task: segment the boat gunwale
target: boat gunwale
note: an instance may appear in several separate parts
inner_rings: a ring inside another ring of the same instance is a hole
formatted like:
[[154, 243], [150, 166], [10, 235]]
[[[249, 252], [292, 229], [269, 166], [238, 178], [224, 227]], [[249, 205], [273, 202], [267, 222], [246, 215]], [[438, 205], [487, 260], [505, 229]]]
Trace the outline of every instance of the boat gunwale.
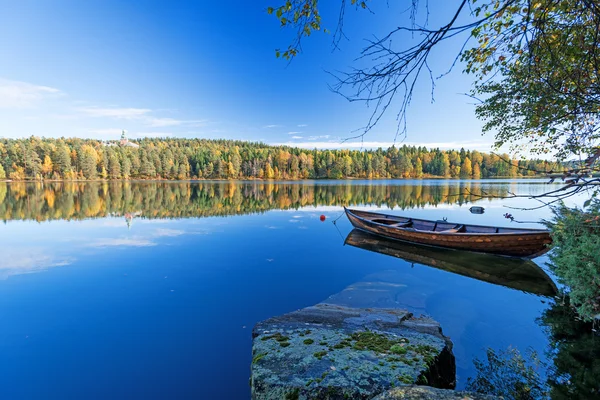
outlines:
[[[349, 209], [344, 207], [345, 212], [352, 215], [356, 218], [369, 223], [402, 231], [449, 236], [499, 236], [530, 235], [549, 234], [551, 231], [544, 229], [512, 228], [484, 225], [462, 224], [446, 221], [435, 221], [415, 218], [411, 218], [360, 210]], [[438, 231], [418, 230], [420, 229], [393, 226], [373, 221], [360, 216], [356, 215], [354, 211], [369, 214], [380, 217], [387, 217], [400, 218], [412, 221], [420, 221], [432, 223], [441, 222], [447, 224], [462, 225], [466, 227], [473, 227], [505, 229], [510, 229], [520, 231], [518, 232], [491, 232], [487, 233], [483, 232], [450, 232]]]

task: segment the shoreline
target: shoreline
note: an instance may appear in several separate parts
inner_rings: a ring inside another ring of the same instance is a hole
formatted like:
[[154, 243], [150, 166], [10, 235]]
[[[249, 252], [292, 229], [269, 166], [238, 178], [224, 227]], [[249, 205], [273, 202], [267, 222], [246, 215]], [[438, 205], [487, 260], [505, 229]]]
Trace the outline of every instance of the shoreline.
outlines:
[[540, 177], [534, 176], [528, 177], [524, 176], [516, 177], [505, 176], [507, 177], [471, 178], [444, 177], [434, 176], [426, 176], [428, 177], [414, 178], [362, 178], [352, 177], [337, 179], [333, 178], [329, 178], [275, 179], [250, 178], [246, 177], [238, 178], [214, 178], [206, 179], [202, 178], [184, 179], [158, 179], [154, 178], [150, 179], [137, 178], [133, 179], [96, 179], [66, 180], [62, 179], [18, 180], [5, 179], [0, 181], [0, 183], [82, 183], [105, 182], [207, 182], [241, 182], [245, 181], [250, 182], [275, 182], [279, 183], [286, 182], [292, 182], [331, 181], [335, 182], [354, 181], [419, 181], [436, 180], [441, 181], [445, 180], [450, 181], [472, 181], [476, 182], [483, 181], [512, 180], [548, 180], [548, 177]]

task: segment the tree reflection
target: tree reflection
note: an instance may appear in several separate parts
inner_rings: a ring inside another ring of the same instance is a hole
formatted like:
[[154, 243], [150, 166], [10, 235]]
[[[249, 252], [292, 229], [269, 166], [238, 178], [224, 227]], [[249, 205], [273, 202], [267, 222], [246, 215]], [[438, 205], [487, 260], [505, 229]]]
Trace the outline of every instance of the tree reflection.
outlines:
[[579, 399], [583, 400], [600, 398], [600, 338], [595, 331], [592, 323], [581, 320], [569, 302], [568, 296], [562, 300], [558, 300], [544, 311], [539, 321], [546, 329], [550, 344], [546, 377], [540, 372], [543, 365], [534, 351], [529, 350], [523, 355], [517, 350], [510, 347], [507, 351], [488, 349], [485, 360], [476, 359], [474, 363], [477, 371], [476, 377], [468, 379], [467, 390], [502, 396], [506, 399], [524, 400], [551, 399], [556, 400]]
[[545, 311], [540, 319], [541, 324], [546, 327], [550, 339], [551, 353], [553, 357], [553, 366], [550, 370], [548, 382], [551, 388], [551, 399], [587, 399], [600, 398], [600, 338], [594, 330], [592, 323], [583, 321], [577, 317], [577, 312], [569, 305], [569, 299], [565, 297], [565, 301], [558, 301]]
[[540, 370], [543, 365], [540, 361], [536, 352], [530, 349], [524, 355], [515, 348], [509, 347], [506, 351], [500, 350], [496, 351], [490, 348], [487, 349], [485, 360], [475, 359], [474, 363], [477, 370], [477, 377], [469, 378], [467, 384], [467, 390], [497, 396], [509, 400], [528, 400], [545, 399], [548, 395], [548, 389], [547, 385], [540, 376]]
[[454, 182], [437, 182], [433, 184], [380, 185], [350, 183], [330, 185], [312, 182], [287, 183], [230, 181], [224, 182], [112, 182], [76, 182], [30, 183], [14, 182], [9, 184], [0, 182], [0, 217], [4, 220], [35, 220], [40, 221], [60, 219], [74, 220], [140, 212], [144, 218], [168, 218], [218, 216], [265, 212], [274, 209], [296, 209], [308, 206], [339, 206], [374, 205], [405, 209], [443, 204], [464, 204], [503, 194], [512, 189], [510, 184], [485, 185], [479, 182], [463, 182], [460, 187]]

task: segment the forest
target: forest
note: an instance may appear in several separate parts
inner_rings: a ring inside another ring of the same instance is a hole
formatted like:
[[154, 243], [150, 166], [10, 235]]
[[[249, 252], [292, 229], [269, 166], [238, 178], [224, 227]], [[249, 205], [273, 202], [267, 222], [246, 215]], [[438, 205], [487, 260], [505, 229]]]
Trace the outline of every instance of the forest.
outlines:
[[327, 179], [362, 178], [368, 179], [387, 178], [421, 178], [434, 177], [471, 179], [507, 177], [534, 176], [541, 171], [556, 171], [561, 168], [559, 164], [538, 160], [511, 159], [507, 154], [499, 155], [461, 149], [453, 150], [428, 149], [424, 147], [394, 146], [387, 149], [365, 150], [309, 150], [284, 146], [272, 146], [260, 143], [226, 140], [158, 138], [147, 138], [136, 140], [107, 141], [73, 138], [41, 138], [33, 136], [25, 139], [0, 139], [0, 179], [8, 179], [16, 181], [29, 180], [165, 179], [174, 180], [199, 179]]

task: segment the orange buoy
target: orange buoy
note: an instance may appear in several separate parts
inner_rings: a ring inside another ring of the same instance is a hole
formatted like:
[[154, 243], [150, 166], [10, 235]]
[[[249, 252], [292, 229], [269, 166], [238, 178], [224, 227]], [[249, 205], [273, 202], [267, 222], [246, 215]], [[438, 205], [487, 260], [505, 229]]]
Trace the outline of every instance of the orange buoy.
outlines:
[[320, 217], [320, 221], [325, 221], [326, 220], [326, 216], [325, 215], [321, 215]]

